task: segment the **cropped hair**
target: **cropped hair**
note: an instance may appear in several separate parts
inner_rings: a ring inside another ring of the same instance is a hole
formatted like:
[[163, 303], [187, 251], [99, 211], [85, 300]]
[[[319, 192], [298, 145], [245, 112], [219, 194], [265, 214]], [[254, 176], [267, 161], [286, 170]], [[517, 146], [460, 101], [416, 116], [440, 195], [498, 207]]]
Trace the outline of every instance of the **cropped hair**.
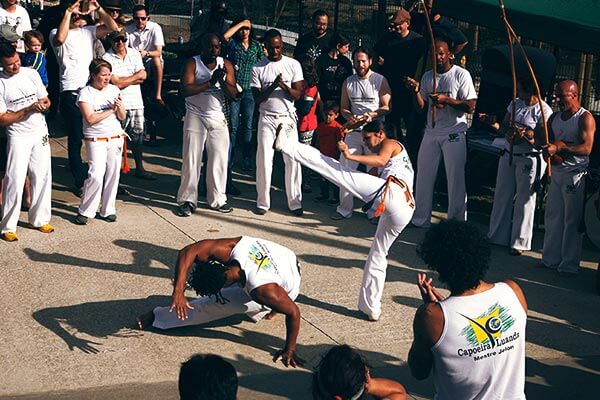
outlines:
[[376, 133], [380, 131], [384, 132], [387, 138], [392, 139], [396, 139], [395, 129], [392, 125], [380, 119], [377, 119], [367, 123], [363, 126], [362, 130], [366, 132], [374, 132]]
[[489, 242], [485, 234], [472, 223], [450, 220], [441, 222], [429, 229], [418, 249], [418, 253], [430, 269], [438, 272], [440, 281], [446, 284], [453, 294], [459, 294], [465, 291], [476, 287], [484, 278], [489, 266], [491, 255]]
[[208, 354], [207, 355], [195, 354], [187, 361], [182, 364], [180, 369], [178, 386], [181, 400], [235, 400], [237, 396], [238, 386], [238, 379], [236, 371], [232, 364], [228, 362], [218, 355]]
[[9, 42], [4, 41], [0, 41], [0, 58], [5, 58], [14, 56], [17, 52], [15, 47]]
[[215, 296], [217, 302], [223, 304], [229, 301], [221, 295], [221, 289], [225, 286], [226, 280], [226, 271], [230, 268], [219, 261], [212, 259], [205, 261], [196, 260], [190, 276], [188, 278], [187, 283], [189, 287], [194, 289], [199, 296]]
[[367, 55], [369, 59], [372, 59], [373, 58], [373, 54], [371, 50], [368, 48], [364, 46], [360, 46], [354, 50], [352, 54], [352, 59], [354, 60], [355, 55], [359, 53], [363, 53]]
[[363, 398], [366, 381], [366, 370], [368, 366], [360, 354], [347, 345], [339, 345], [330, 349], [323, 358], [319, 364], [313, 375], [312, 386], [312, 394], [314, 400], [327, 400], [332, 399], [338, 396], [343, 400], [352, 399], [359, 399]]
[[350, 43], [349, 39], [345, 36], [337, 32], [335, 32], [332, 36], [330, 40], [328, 45], [330, 50], [337, 48], [338, 45], [343, 46], [344, 46]]
[[263, 42], [265, 42], [265, 43], [269, 40], [276, 37], [280, 37], [281, 39], [281, 34], [279, 30], [275, 29], [270, 29], [266, 31], [263, 38]]
[[112, 65], [107, 61], [103, 59], [93, 59], [89, 66], [89, 71], [90, 75], [95, 75], [99, 73], [101, 69], [101, 68], [105, 67], [109, 69], [112, 73]]
[[338, 103], [334, 101], [327, 101], [326, 103], [325, 101], [325, 106], [324, 108], [325, 112], [333, 111], [338, 114], [340, 113], [340, 108]]
[[138, 11], [144, 10], [146, 14], [146, 15], [150, 15], [150, 13], [148, 7], [143, 4], [136, 4], [133, 8], [132, 10], [132, 14], [134, 14]]
[[312, 17], [313, 22], [316, 18], [325, 16], [325, 17], [329, 18], [329, 16], [327, 12], [325, 10], [321, 9], [317, 9], [317, 10], [313, 12]]

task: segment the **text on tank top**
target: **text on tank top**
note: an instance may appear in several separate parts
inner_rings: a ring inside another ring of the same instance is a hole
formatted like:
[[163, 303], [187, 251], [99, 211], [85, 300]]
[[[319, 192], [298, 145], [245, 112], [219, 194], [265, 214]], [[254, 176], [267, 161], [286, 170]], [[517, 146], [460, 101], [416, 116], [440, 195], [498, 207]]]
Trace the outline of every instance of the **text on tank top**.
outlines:
[[[223, 116], [223, 104], [225, 99], [219, 83], [213, 86], [193, 96], [185, 97], [186, 108], [193, 113], [202, 116]], [[200, 54], [193, 57], [195, 64], [195, 83], [198, 84], [204, 83], [210, 80], [215, 70], [224, 67], [224, 61], [222, 57], [217, 57], [215, 67], [211, 70], [202, 62]]]
[[509, 285], [499, 282], [492, 288], [484, 292], [469, 296], [452, 296], [439, 303], [444, 316], [444, 327], [441, 337], [431, 349], [434, 361], [434, 381], [436, 388], [436, 399], [525, 399], [524, 390], [525, 366], [525, 332], [527, 316], [516, 294]]
[[407, 184], [409, 188], [413, 188], [414, 175], [414, 171], [408, 154], [405, 147], [398, 142], [401, 147], [402, 145], [402, 151], [389, 159], [385, 166], [379, 168], [379, 178], [386, 179], [390, 176], [394, 176]]
[[355, 115], [362, 115], [368, 112], [372, 112], [378, 110], [380, 106], [380, 91], [384, 77], [378, 73], [372, 72], [367, 79], [362, 79], [356, 74], [355, 74], [346, 79], [346, 86], [351, 112]]
[[[576, 145], [583, 143], [580, 136], [579, 118], [588, 111], [582, 107], [566, 121], [562, 120], [560, 112], [556, 114], [552, 121], [551, 127], [555, 140], [561, 140], [569, 146]], [[577, 171], [586, 169], [589, 163], [589, 157], [570, 154], [567, 154], [564, 158], [564, 162], [559, 165], [554, 166], [557, 170], [561, 170], [566, 172]]]

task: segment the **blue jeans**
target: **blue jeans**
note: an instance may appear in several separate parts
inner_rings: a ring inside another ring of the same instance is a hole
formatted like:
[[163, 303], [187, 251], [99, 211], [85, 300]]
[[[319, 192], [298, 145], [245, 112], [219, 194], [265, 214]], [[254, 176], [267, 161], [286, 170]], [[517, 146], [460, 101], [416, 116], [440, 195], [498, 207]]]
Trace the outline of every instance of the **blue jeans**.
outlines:
[[229, 158], [228, 168], [230, 171], [233, 164], [233, 149], [236, 143], [237, 133], [239, 128], [243, 144], [243, 157], [250, 160], [253, 156], [252, 147], [252, 133], [253, 117], [255, 102], [251, 90], [245, 90], [241, 97], [230, 103], [230, 119], [231, 120]]
[[60, 95], [60, 103], [59, 108], [64, 121], [68, 136], [68, 160], [70, 169], [74, 177], [74, 182], [76, 187], [81, 188], [87, 176], [86, 169], [81, 157], [81, 150], [83, 137], [82, 116], [79, 108], [76, 103], [78, 94], [78, 91], [63, 91]]

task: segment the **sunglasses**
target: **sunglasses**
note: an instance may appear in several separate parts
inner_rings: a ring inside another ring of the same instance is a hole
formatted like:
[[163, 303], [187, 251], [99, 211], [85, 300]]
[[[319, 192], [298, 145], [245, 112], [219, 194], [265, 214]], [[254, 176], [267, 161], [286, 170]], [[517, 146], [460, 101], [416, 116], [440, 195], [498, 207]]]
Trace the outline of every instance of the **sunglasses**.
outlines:
[[109, 13], [119, 13], [122, 11], [119, 9], [112, 9], [108, 8], [105, 10]]
[[249, 30], [251, 29], [247, 27], [243, 27], [239, 29], [241, 31], [245, 30]]
[[148, 19], [148, 17], [133, 17], [134, 20], [139, 21], [144, 21]]
[[122, 37], [118, 37], [112, 40], [114, 41], [112, 42], [116, 43], [121, 42], [125, 43], [127, 40], [126, 38]]

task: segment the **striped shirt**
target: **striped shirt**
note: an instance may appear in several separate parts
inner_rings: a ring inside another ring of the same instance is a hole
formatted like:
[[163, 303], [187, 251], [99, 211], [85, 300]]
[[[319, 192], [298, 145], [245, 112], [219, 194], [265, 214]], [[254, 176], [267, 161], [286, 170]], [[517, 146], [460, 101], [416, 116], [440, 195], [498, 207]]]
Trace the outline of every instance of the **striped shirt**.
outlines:
[[[140, 53], [130, 48], [126, 48], [127, 50], [125, 58], [122, 59], [111, 49], [103, 55], [103, 59], [111, 64], [112, 68], [112, 74], [117, 77], [127, 77], [131, 76], [138, 71], [144, 70], [144, 67]], [[140, 86], [138, 83], [134, 85], [131, 85], [121, 90], [122, 99], [126, 110], [143, 109], [144, 107]]]
[[244, 90], [250, 90], [251, 70], [253, 65], [259, 61], [264, 57], [263, 46], [257, 41], [251, 38], [248, 49], [245, 49], [243, 45], [232, 38], [228, 43], [228, 54], [226, 58], [234, 65], [236, 81]]

